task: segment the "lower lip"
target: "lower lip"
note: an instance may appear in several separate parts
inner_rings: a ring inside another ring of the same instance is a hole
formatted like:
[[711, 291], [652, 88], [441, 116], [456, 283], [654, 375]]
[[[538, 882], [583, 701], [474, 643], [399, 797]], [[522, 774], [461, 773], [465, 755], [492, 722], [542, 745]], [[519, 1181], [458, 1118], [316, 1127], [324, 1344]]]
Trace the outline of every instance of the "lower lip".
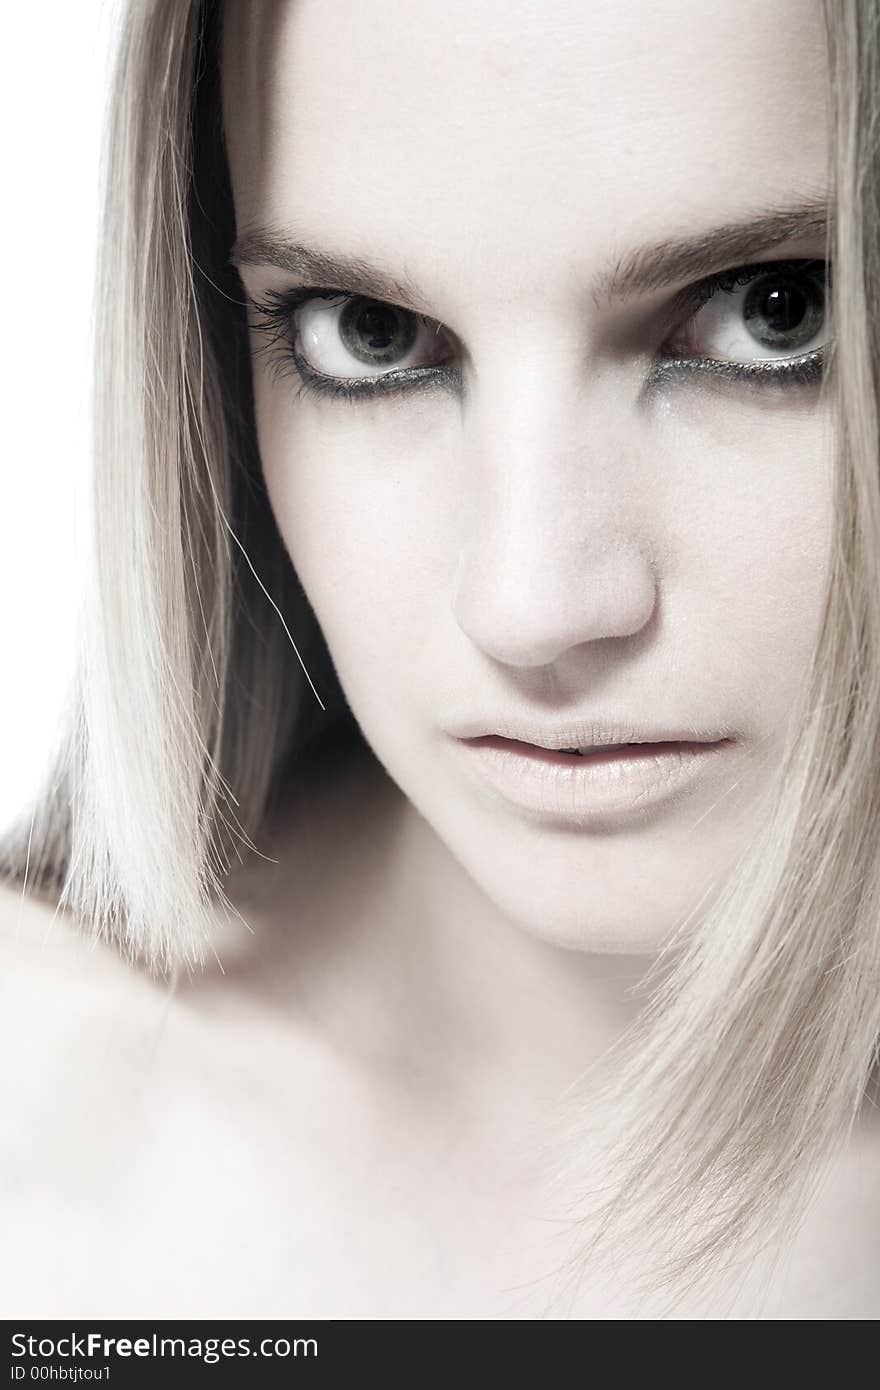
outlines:
[[630, 745], [585, 756], [546, 749], [496, 736], [454, 740], [464, 753], [465, 764], [506, 801], [545, 820], [582, 825], [604, 817], [642, 817], [660, 805], [680, 798], [710, 769], [732, 742], [726, 738], [713, 743], [670, 742]]

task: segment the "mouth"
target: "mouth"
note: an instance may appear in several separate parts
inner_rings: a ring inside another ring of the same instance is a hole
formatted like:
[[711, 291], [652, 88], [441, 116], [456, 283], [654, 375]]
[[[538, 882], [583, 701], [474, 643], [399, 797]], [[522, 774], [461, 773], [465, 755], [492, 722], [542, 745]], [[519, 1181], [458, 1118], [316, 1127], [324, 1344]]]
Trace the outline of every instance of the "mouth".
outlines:
[[504, 736], [490, 734], [456, 739], [481, 786], [522, 810], [551, 821], [587, 824], [593, 818], [635, 815], [643, 818], [651, 808], [678, 798], [734, 743], [729, 737], [702, 740], [677, 738], [621, 741], [553, 747]]
[[672, 739], [647, 741], [639, 740], [557, 748], [496, 735], [486, 735], [460, 740], [473, 747], [497, 749], [553, 764], [576, 765], [582, 761], [603, 762], [626, 759], [651, 759], [660, 756], [713, 747], [728, 740], [705, 741]]

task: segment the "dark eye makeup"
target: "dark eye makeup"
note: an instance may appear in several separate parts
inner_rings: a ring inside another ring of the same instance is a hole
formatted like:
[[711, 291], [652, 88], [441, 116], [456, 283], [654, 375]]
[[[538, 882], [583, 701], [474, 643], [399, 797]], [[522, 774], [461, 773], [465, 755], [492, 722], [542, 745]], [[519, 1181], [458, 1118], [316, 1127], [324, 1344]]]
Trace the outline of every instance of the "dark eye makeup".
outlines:
[[[827, 369], [830, 342], [806, 352], [743, 361], [681, 352], [675, 336], [696, 322], [701, 309], [722, 294], [733, 298], [742, 287], [749, 287], [744, 298], [745, 317], [762, 333], [764, 344], [778, 350], [785, 347], [786, 334], [803, 335], [802, 324], [813, 330], [827, 318], [825, 299], [831, 282], [831, 265], [824, 260], [803, 258], [748, 264], [712, 274], [678, 292], [668, 309], [672, 328], [646, 376], [646, 390], [711, 376], [759, 387], [811, 386], [821, 381]], [[406, 342], [411, 344], [420, 326], [437, 333], [444, 327], [437, 321], [398, 306], [328, 287], [307, 286], [268, 292], [260, 298], [248, 298], [254, 330], [264, 336], [266, 356], [274, 373], [295, 376], [301, 392], [349, 402], [456, 388], [460, 385], [460, 371], [454, 361], [404, 367], [370, 376], [340, 377], [316, 371], [301, 354], [295, 312], [313, 300], [338, 301], [349, 321], [353, 307], [369, 315], [380, 309], [402, 317]]]

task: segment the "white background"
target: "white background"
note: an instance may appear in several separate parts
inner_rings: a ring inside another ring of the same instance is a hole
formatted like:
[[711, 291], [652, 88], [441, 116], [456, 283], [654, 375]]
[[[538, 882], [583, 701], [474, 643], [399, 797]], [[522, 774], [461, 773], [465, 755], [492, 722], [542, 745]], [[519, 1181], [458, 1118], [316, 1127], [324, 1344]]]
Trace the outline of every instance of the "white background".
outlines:
[[44, 0], [40, 3], [15, 3], [4, 7], [0, 65], [2, 332], [0, 351], [4, 445], [0, 459], [0, 583], [3, 653], [0, 669], [0, 827], [29, 799], [51, 747], [72, 661], [71, 630], [81, 569], [78, 517], [88, 477], [90, 364], [89, 339], [97, 224], [100, 139], [109, 85], [109, 53], [118, 22], [120, 0]]

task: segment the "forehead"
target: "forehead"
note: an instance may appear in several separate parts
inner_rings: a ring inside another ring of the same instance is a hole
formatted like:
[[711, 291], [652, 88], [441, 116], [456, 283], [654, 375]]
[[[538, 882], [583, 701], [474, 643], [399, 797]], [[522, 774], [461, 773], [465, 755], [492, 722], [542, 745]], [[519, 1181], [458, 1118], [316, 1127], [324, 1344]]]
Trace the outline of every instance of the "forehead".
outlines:
[[536, 263], [572, 267], [655, 234], [678, 232], [821, 192], [825, 186], [828, 133], [825, 97], [825, 43], [819, 0], [630, 0], [479, 0], [261, 0], [225, 6], [222, 65], [224, 117], [239, 226], [303, 227], [338, 248], [440, 274], [448, 256], [457, 273], [467, 263], [515, 286]]

